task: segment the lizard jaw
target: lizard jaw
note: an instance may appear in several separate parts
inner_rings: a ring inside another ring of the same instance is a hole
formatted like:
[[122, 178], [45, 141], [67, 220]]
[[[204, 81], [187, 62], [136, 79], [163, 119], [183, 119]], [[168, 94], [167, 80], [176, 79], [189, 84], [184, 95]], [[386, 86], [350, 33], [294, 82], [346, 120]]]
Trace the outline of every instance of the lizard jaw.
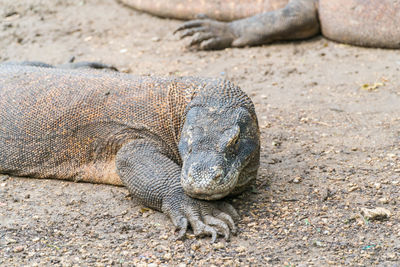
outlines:
[[203, 179], [197, 179], [189, 172], [185, 177], [181, 176], [181, 184], [184, 190], [185, 194], [191, 197], [199, 199], [208, 200], [217, 200], [223, 198], [231, 193], [236, 187], [238, 180], [240, 172], [237, 168], [232, 168], [230, 172], [225, 175], [219, 174], [209, 176], [204, 174]]
[[217, 193], [209, 194], [193, 192], [186, 192], [185, 190], [185, 193], [189, 196], [193, 198], [205, 200], [217, 200], [222, 198], [228, 195], [229, 193], [230, 192], [221, 193]]

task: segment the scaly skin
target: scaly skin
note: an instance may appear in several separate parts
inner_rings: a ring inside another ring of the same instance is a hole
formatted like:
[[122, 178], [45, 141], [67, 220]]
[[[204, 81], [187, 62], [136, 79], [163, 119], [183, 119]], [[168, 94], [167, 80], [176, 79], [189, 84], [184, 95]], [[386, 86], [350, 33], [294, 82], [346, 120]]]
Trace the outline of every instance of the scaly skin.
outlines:
[[0, 173], [35, 178], [50, 178], [127, 186], [132, 195], [144, 204], [167, 214], [179, 231], [178, 237], [184, 237], [189, 223], [197, 236], [211, 235], [213, 242], [219, 233], [227, 239], [236, 229], [233, 219], [238, 216], [233, 207], [222, 201], [215, 201], [227, 195], [239, 193], [255, 180], [259, 163], [259, 131], [253, 103], [241, 90], [227, 81], [195, 78], [165, 78], [137, 77], [121, 73], [84, 70], [57, 69], [50, 66], [38, 67], [0, 64]]
[[186, 20], [196, 19], [200, 15], [215, 19], [221, 21], [230, 21], [248, 17], [264, 12], [275, 10], [284, 7], [288, 2], [288, 0], [205, 0], [170, 0], [166, 1], [160, 0], [116, 0], [127, 6], [140, 11], [146, 12], [153, 15], [161, 17], [172, 18]]
[[339, 42], [370, 47], [393, 48], [400, 48], [400, 1], [394, 0], [336, 0], [332, 1], [328, 0], [319, 0], [319, 16], [321, 23], [321, 30], [323, 35], [328, 38]]
[[[133, 7], [160, 16], [182, 19], [192, 19], [198, 14], [205, 14], [208, 19], [199, 19], [187, 22], [177, 29], [181, 38], [192, 36], [188, 48], [200, 50], [222, 49], [228, 47], [238, 47], [259, 45], [281, 40], [295, 40], [309, 38], [320, 33], [327, 38], [339, 42], [361, 46], [389, 48], [400, 48], [400, 1], [386, 0], [268, 0], [253, 0], [249, 1], [239, 0], [202, 1], [180, 0], [169, 1], [151, 0], [120, 0]], [[220, 22], [225, 20], [233, 22]]]

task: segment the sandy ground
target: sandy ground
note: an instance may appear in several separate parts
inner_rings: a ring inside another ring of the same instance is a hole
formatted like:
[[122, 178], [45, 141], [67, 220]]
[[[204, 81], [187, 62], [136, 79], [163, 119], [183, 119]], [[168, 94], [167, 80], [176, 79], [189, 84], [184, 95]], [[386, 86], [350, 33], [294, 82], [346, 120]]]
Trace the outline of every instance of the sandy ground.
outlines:
[[[171, 33], [182, 22], [154, 17], [131, 10], [111, 0], [34, 0], [28, 1], [0, 0], [0, 60], [39, 60], [54, 64], [66, 63], [73, 55], [78, 60], [99, 61], [114, 65], [123, 71], [144, 75], [188, 75], [227, 78], [239, 85], [252, 97], [256, 106], [262, 133], [262, 156], [257, 188], [232, 200], [241, 215], [239, 234], [227, 242], [221, 239], [212, 245], [209, 238], [197, 239], [189, 233], [185, 241], [174, 241], [174, 227], [165, 215], [144, 208], [132, 200], [126, 188], [51, 180], [36, 180], [1, 176], [0, 181], [0, 266], [7, 266], [73, 266], [135, 265], [164, 266], [265, 266], [400, 266], [400, 51], [360, 48], [331, 42], [321, 37], [301, 42], [276, 44], [258, 47], [210, 52], [191, 52], [184, 49], [186, 41], [181, 41]], [[382, 207], [391, 212], [387, 219], [373, 220], [361, 215], [361, 209]]]

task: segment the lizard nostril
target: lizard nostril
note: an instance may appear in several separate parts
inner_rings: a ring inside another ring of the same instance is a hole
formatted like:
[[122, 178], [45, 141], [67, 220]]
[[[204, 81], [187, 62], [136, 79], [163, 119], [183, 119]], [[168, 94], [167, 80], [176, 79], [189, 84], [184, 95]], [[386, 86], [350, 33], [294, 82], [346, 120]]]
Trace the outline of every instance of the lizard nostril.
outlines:
[[216, 174], [214, 177], [214, 180], [217, 181], [218, 181], [222, 178], [222, 174], [218, 173], [220, 174]]
[[223, 176], [223, 172], [222, 169], [217, 169], [214, 175], [214, 178], [212, 178], [216, 181], [219, 181], [222, 177]]

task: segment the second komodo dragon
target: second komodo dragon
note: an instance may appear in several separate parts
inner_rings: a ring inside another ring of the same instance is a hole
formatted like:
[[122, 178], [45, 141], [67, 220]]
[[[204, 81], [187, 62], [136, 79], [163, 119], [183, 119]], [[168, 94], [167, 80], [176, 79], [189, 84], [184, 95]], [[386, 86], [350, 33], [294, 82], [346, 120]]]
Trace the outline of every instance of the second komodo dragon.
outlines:
[[[184, 23], [178, 30], [182, 37], [192, 36], [189, 46], [195, 49], [222, 49], [228, 47], [238, 47], [259, 45], [281, 40], [295, 40], [308, 38], [320, 34], [332, 40], [344, 43], [362, 46], [389, 48], [400, 48], [400, 1], [394, 0], [205, 0], [201, 1], [185, 0], [118, 0], [136, 9], [160, 16], [181, 19], [193, 19], [200, 14], [206, 15], [209, 19], [195, 20]], [[231, 21], [227, 22], [216, 21], [216, 20]]]
[[184, 237], [189, 223], [197, 236], [210, 235], [214, 241], [219, 233], [227, 239], [236, 229], [233, 219], [237, 214], [234, 208], [226, 202], [216, 201], [228, 195], [240, 193], [256, 178], [259, 162], [260, 148], [258, 123], [252, 101], [241, 89], [227, 81], [195, 78], [168, 78], [136, 77], [131, 75], [88, 70], [71, 70], [15, 65], [0, 65], [0, 173], [33, 178], [51, 178], [126, 186], [132, 195], [142, 203], [167, 214], [179, 231], [178, 237]]

